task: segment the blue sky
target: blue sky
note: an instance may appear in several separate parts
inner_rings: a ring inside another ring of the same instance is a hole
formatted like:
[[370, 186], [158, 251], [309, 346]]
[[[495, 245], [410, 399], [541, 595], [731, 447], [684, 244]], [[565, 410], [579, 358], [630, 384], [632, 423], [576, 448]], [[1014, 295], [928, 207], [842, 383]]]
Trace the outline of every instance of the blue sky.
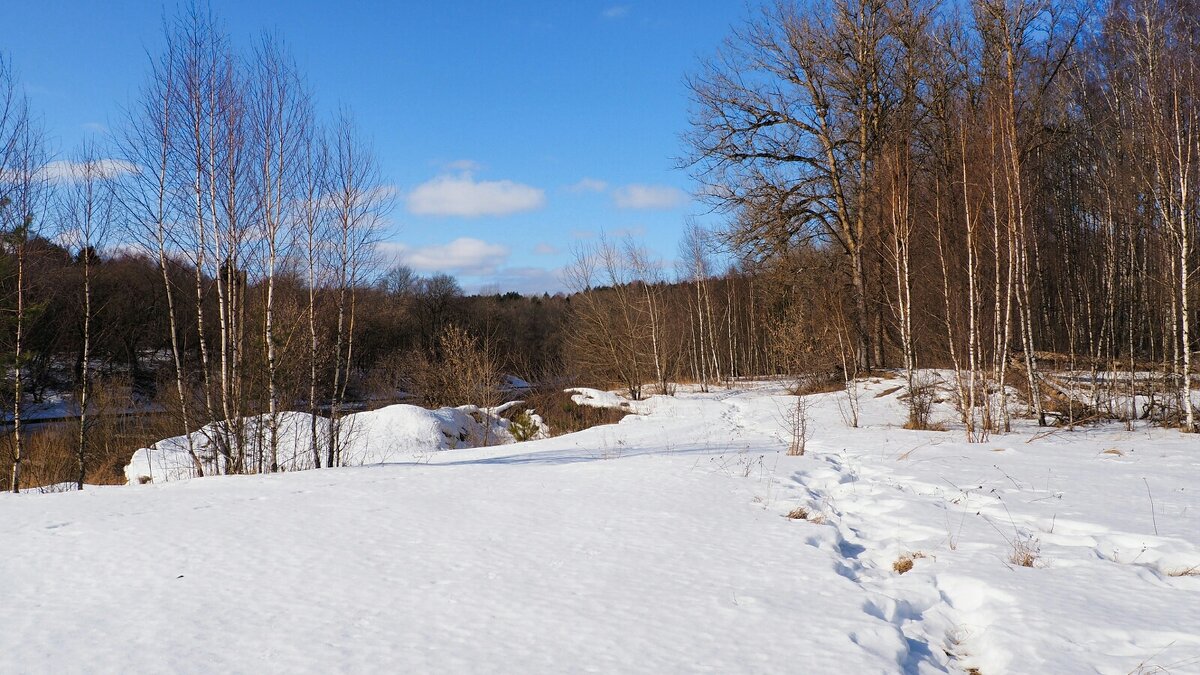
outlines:
[[[375, 146], [385, 178], [399, 193], [385, 252], [424, 273], [443, 271], [457, 275], [468, 290], [492, 287], [529, 292], [561, 289], [555, 271], [570, 259], [571, 247], [603, 230], [611, 235], [634, 234], [670, 265], [686, 217], [707, 211], [689, 196], [693, 187], [686, 173], [673, 167], [683, 150], [678, 136], [686, 129], [688, 99], [683, 79], [750, 12], [744, 2], [719, 0], [635, 2], [363, 2], [212, 2], [237, 43], [246, 44], [263, 29], [279, 31], [307, 75], [324, 111], [347, 104]], [[104, 134], [144, 77], [147, 55], [161, 45], [161, 17], [176, 5], [120, 0], [101, 3], [40, 0], [6, 6], [1, 48], [10, 55], [59, 152], [66, 152], [91, 133]]]

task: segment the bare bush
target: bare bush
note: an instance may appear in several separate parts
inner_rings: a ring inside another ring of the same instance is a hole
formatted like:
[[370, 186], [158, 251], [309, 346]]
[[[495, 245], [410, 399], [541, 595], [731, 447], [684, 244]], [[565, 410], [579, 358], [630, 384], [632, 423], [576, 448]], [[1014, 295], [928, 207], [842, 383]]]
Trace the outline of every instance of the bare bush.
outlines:
[[937, 399], [938, 393], [938, 387], [931, 377], [927, 375], [914, 377], [908, 393], [908, 418], [903, 428], [914, 430], [932, 430], [931, 418], [933, 406]]
[[424, 404], [432, 407], [457, 406], [472, 404], [487, 408], [498, 403], [499, 374], [492, 355], [487, 346], [461, 328], [452, 324], [444, 328], [438, 338], [436, 348], [429, 353], [417, 354], [412, 365], [412, 390]]

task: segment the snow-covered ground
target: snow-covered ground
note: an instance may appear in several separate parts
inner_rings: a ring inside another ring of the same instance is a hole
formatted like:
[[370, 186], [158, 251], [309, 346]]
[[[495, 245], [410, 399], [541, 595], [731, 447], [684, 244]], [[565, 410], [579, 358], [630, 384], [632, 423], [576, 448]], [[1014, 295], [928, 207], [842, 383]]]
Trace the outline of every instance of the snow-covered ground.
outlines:
[[[787, 395], [770, 383], [632, 403], [640, 413], [614, 425], [551, 439], [486, 448], [394, 453], [391, 464], [260, 476], [210, 478], [64, 494], [0, 496], [0, 672], [561, 672], [1040, 673], [1200, 673], [1200, 540], [1200, 440], [1163, 429], [1109, 427], [1049, 433], [1026, 425], [982, 444], [965, 444], [962, 432], [913, 432], [898, 428], [905, 415], [891, 380], [864, 388], [861, 429], [845, 428], [836, 393], [811, 397], [812, 436], [806, 457], [785, 457]], [[808, 519], [785, 517], [799, 507]]]

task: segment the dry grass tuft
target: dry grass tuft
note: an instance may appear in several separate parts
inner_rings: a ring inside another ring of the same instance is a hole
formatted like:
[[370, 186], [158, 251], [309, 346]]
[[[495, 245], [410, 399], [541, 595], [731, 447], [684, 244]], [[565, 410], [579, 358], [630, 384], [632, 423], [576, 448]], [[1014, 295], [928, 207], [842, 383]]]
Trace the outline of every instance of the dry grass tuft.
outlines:
[[[98, 412], [89, 420], [84, 461], [85, 468], [84, 483], [92, 485], [121, 485], [126, 482], [124, 468], [135, 450], [161, 439], [179, 434], [168, 415], [150, 413], [133, 415], [105, 414]], [[79, 478], [78, 455], [79, 429], [77, 419], [34, 427], [23, 433], [24, 451], [21, 486], [22, 490], [45, 491], [60, 491], [69, 489]], [[127, 393], [123, 399], [113, 392], [121, 387], [119, 383], [106, 383], [107, 389], [97, 392], [97, 398], [105, 405], [111, 400], [113, 406], [133, 407], [138, 402], [130, 402]], [[12, 430], [4, 430], [0, 435], [0, 460], [7, 469], [11, 461], [13, 440]], [[102, 412], [106, 407], [97, 406]]]
[[893, 570], [899, 574], [903, 574], [913, 569], [915, 560], [924, 558], [927, 556], [922, 552], [919, 551], [902, 554], [893, 564]]
[[909, 430], [936, 431], [943, 432], [948, 430], [945, 424], [941, 422], [933, 422], [919, 423], [911, 420], [905, 422], [902, 428]]
[[1171, 577], [1200, 577], [1200, 564], [1185, 568], [1178, 568], [1167, 571], [1167, 575]]
[[1109, 448], [1101, 452], [1102, 454], [1119, 456], [1124, 456], [1125, 453], [1120, 450], [1116, 448]]
[[1032, 538], [1019, 538], [1013, 541], [1013, 550], [1009, 557], [1009, 562], [1017, 566], [1031, 568], [1038, 566], [1040, 559], [1040, 549], [1037, 540]]
[[785, 390], [791, 395], [798, 396], [837, 392], [844, 391], [845, 381], [837, 377], [827, 376], [807, 376], [801, 378], [794, 384]]
[[890, 387], [876, 394], [874, 398], [881, 398], [887, 396], [896, 392], [903, 388], [900, 386], [893, 386], [895, 387]]
[[827, 521], [823, 514], [811, 512], [803, 507], [796, 507], [787, 513], [786, 518], [794, 520], [805, 520], [814, 524], [823, 524]]

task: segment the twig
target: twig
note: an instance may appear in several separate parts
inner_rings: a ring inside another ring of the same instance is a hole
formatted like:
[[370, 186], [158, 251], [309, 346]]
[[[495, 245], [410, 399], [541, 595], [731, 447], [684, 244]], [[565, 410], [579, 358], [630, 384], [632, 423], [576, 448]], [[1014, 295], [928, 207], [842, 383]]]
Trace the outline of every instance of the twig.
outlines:
[[994, 464], [993, 467], [1000, 472], [1014, 485], [1017, 490], [1021, 490], [1022, 489], [1018, 482], [1014, 479], [997, 465]]
[[1158, 531], [1156, 521], [1155, 507], [1151, 491], [1147, 479], [1143, 476], [1143, 481], [1146, 485], [1148, 496], [1150, 501], [1152, 520], [1155, 535], [1158, 536]]

